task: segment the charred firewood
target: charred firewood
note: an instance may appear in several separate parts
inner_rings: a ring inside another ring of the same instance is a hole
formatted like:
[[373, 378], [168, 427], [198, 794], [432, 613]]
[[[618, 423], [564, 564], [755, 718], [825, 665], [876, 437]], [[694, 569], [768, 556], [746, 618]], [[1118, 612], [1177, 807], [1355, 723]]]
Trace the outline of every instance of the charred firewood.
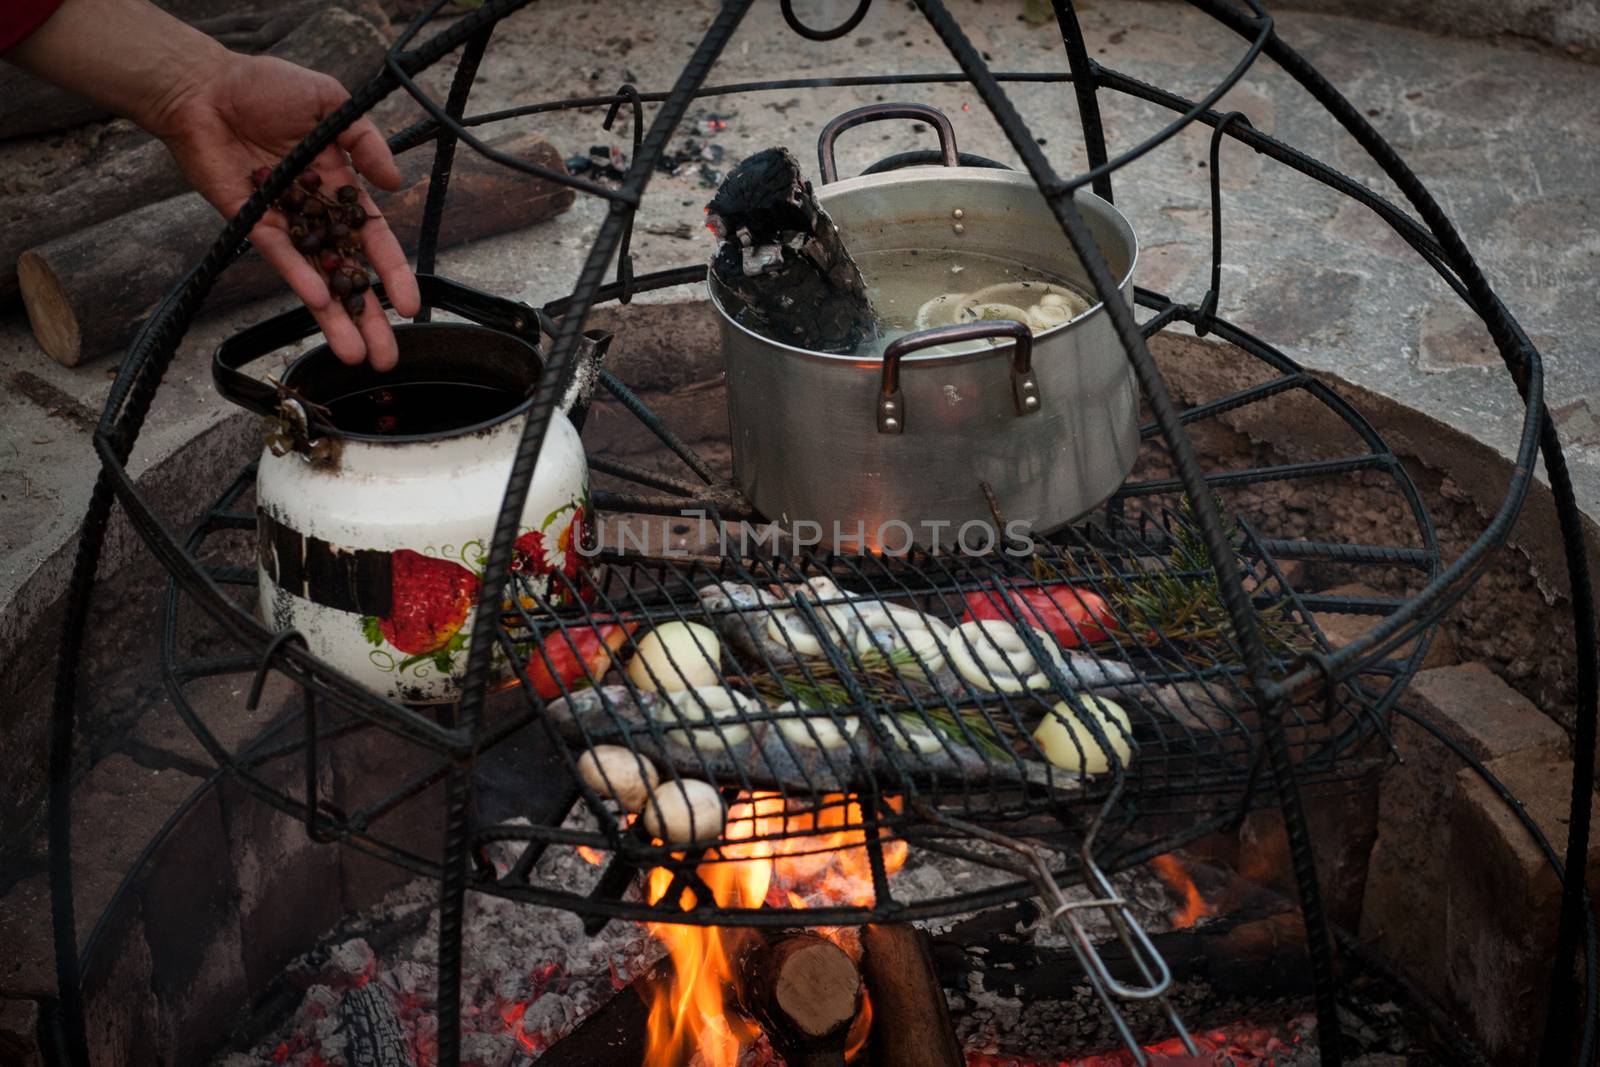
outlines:
[[392, 996], [380, 982], [369, 982], [347, 992], [340, 1005], [341, 1020], [347, 1034], [346, 1061], [351, 1067], [416, 1067], [412, 1056]]
[[873, 1063], [881, 1067], [960, 1067], [964, 1061], [926, 932], [910, 924], [890, 923], [865, 926], [861, 929], [862, 969], [873, 1004], [872, 1044]]
[[861, 274], [843, 243], [839, 230], [817, 201], [794, 156], [784, 148], [771, 148], [746, 158], [729, 175], [707, 207], [709, 221], [720, 242], [711, 270], [729, 299], [728, 313], [749, 329], [778, 341], [815, 351], [848, 352], [876, 336], [876, 320]]

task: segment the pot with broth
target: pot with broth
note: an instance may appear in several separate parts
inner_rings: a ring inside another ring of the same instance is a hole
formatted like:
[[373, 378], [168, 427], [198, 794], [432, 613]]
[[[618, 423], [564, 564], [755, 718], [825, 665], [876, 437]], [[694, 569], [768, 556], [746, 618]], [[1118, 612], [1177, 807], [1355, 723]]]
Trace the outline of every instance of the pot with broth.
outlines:
[[[1117, 489], [1132, 467], [1139, 442], [1136, 387], [1129, 362], [1079, 260], [1036, 186], [1025, 173], [974, 167], [923, 167], [846, 179], [817, 187], [817, 200], [839, 230], [871, 293], [882, 336], [845, 354], [811, 351], [760, 335], [741, 323], [714, 275], [708, 285], [719, 316], [727, 371], [735, 478], [740, 490], [768, 517], [840, 550], [902, 550], [911, 544], [949, 549], [962, 525], [979, 524], [1000, 540], [983, 487], [991, 488], [1007, 525], [1047, 534], [1089, 511]], [[1112, 205], [1081, 188], [1074, 200], [1126, 301], [1138, 249], [1131, 226]], [[976, 329], [992, 322], [994, 334], [956, 343], [921, 343], [915, 335], [964, 323]], [[1011, 319], [1025, 323], [1032, 335], [1031, 354], [1007, 337]]]

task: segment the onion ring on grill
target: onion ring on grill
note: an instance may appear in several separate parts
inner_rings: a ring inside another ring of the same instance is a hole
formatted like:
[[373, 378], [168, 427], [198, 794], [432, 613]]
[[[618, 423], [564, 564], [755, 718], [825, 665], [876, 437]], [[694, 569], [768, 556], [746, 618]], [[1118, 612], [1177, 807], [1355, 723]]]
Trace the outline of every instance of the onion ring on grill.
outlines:
[[723, 686], [697, 686], [692, 688], [661, 693], [666, 702], [656, 717], [657, 721], [677, 727], [680, 722], [710, 722], [716, 724], [713, 728], [697, 729], [672, 728], [665, 733], [666, 741], [690, 748], [716, 749], [722, 747], [731, 749], [749, 739], [752, 733], [745, 716], [760, 710], [756, 702], [744, 694]]
[[792, 700], [775, 707], [774, 711], [800, 713], [796, 716], [775, 719], [778, 730], [789, 743], [806, 748], [836, 749], [845, 747], [859, 730], [859, 719], [855, 717], [843, 717], [837, 720], [825, 713], [815, 712]]
[[[1006, 619], [971, 620], [957, 627], [949, 646], [949, 656], [953, 665], [966, 681], [983, 690], [1012, 693], [1049, 688], [1052, 682], [1025, 644], [1017, 624]], [[1031, 628], [1058, 672], [1066, 675], [1066, 662], [1052, 637], [1042, 631]]]
[[854, 595], [841, 590], [829, 577], [817, 576], [792, 589], [791, 596], [820, 604], [815, 610], [824, 633], [819, 634], [816, 628], [796, 609], [773, 610], [767, 619], [767, 637], [784, 648], [792, 647], [797, 655], [808, 657], [824, 657], [823, 639], [831, 641], [842, 648], [849, 645], [858, 620], [856, 608], [848, 603], [825, 605], [818, 602], [855, 599]]
[[951, 639], [951, 630], [945, 623], [914, 609], [894, 604], [883, 603], [862, 610], [862, 626], [855, 632], [854, 649], [859, 656], [875, 651], [887, 658], [908, 650], [917, 661], [900, 669], [922, 675], [929, 681], [946, 664], [946, 647]]

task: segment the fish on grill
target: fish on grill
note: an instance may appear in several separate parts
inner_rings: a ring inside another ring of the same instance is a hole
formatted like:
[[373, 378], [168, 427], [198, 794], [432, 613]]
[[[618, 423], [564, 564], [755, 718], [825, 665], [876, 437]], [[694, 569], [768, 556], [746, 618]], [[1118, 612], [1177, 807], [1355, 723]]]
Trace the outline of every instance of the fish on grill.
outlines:
[[838, 227], [819, 204], [795, 157], [786, 149], [776, 146], [747, 157], [730, 173], [707, 206], [708, 222], [720, 241], [710, 269], [724, 291], [727, 313], [752, 331], [777, 341], [813, 351], [849, 353], [877, 335], [876, 318], [860, 272], [843, 242]]
[[894, 741], [894, 752], [887, 752], [876, 732], [863, 721], [843, 746], [828, 748], [799, 745], [775, 723], [780, 716], [838, 723], [841, 713], [752, 710], [746, 718], [724, 717], [697, 719], [682, 716], [661, 694], [620, 685], [601, 685], [547, 703], [545, 713], [570, 744], [585, 749], [598, 744], [623, 744], [662, 767], [670, 767], [683, 776], [758, 789], [775, 789], [800, 793], [857, 791], [871, 780], [896, 782], [903, 776], [925, 785], [956, 780], [968, 786], [1038, 784], [1070, 792], [1080, 788], [1080, 779], [1034, 760], [990, 758], [958, 742], [941, 737], [931, 745], [926, 740], [934, 731], [913, 712], [881, 719], [881, 727]]

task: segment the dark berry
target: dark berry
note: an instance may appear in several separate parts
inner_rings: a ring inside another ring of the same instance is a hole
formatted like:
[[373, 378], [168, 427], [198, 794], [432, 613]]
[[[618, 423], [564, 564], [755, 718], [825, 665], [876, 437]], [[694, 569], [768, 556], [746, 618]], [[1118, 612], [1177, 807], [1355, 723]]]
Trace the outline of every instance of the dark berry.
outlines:
[[368, 216], [364, 209], [358, 204], [348, 206], [345, 220], [352, 229], [361, 228], [368, 220]]
[[318, 173], [314, 171], [310, 171], [299, 176], [298, 181], [304, 189], [310, 192], [314, 192], [320, 188], [323, 182], [322, 176]]
[[343, 185], [336, 190], [336, 197], [339, 203], [347, 205], [354, 204], [359, 200], [359, 189], [353, 185]]
[[304, 254], [310, 255], [319, 252], [323, 243], [323, 238], [319, 231], [312, 230], [307, 232], [294, 240], [294, 244], [297, 250]]
[[349, 226], [339, 222], [334, 222], [328, 227], [327, 234], [330, 241], [341, 243], [346, 241], [353, 235]]
[[337, 252], [330, 250], [323, 250], [319, 259], [319, 265], [324, 272], [331, 275], [337, 272], [342, 262], [342, 258]]
[[318, 218], [325, 217], [327, 213], [327, 206], [320, 198], [310, 197], [305, 202], [302, 212], [307, 218]]
[[288, 228], [292, 231], [298, 229], [303, 231], [309, 229], [309, 223], [304, 215], [295, 213], [288, 216], [287, 221]]
[[370, 286], [370, 280], [367, 274], [362, 270], [357, 270], [350, 275], [352, 284], [353, 291], [358, 294], [367, 290]]
[[359, 293], [354, 293], [343, 298], [343, 305], [348, 314], [353, 317], [359, 316], [363, 312], [366, 303], [364, 297]]
[[300, 211], [307, 202], [307, 194], [297, 186], [292, 186], [283, 194], [282, 201], [290, 211]]
[[272, 168], [263, 166], [257, 168], [252, 172], [251, 177], [254, 185], [258, 187], [264, 184], [269, 178], [272, 172]]
[[341, 272], [332, 274], [329, 279], [329, 285], [333, 294], [340, 297], [348, 296], [354, 291], [350, 275]]

